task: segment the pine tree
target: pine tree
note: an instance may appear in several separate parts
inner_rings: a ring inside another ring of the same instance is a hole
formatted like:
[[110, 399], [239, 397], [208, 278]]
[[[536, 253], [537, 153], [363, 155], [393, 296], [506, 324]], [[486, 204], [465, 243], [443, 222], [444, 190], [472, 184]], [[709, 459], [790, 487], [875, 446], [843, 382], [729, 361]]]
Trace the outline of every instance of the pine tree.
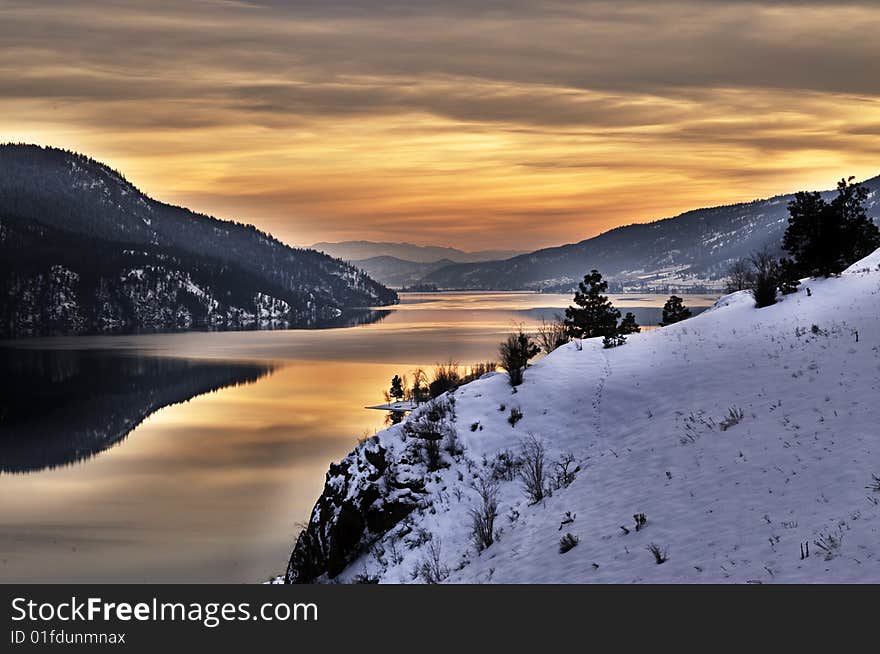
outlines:
[[838, 195], [830, 203], [825, 201], [818, 192], [799, 192], [788, 206], [790, 215], [789, 224], [783, 239], [783, 248], [792, 256], [792, 274], [799, 276], [828, 276], [839, 273], [845, 268], [880, 247], [880, 231], [866, 215], [864, 205], [869, 191], [851, 178], [839, 181], [837, 189]]
[[607, 290], [608, 283], [603, 280], [601, 274], [595, 269], [589, 274], [584, 276], [583, 281], [579, 283], [579, 289], [575, 294], [573, 300], [574, 306], [570, 306], [566, 309], [564, 322], [567, 333], [573, 338], [589, 338], [603, 336], [614, 337], [617, 331], [617, 322], [620, 317], [620, 313], [603, 293]]
[[618, 327], [618, 334], [625, 335], [635, 333], [639, 333], [641, 329], [637, 322], [633, 313], [628, 311]]
[[618, 347], [625, 344], [626, 340], [626, 336], [619, 334], [613, 336], [609, 336], [607, 335], [603, 337], [603, 347], [607, 349]]
[[801, 283], [799, 278], [798, 269], [792, 260], [788, 258], [783, 258], [779, 260], [777, 268], [778, 278], [778, 289], [784, 295], [790, 294], [796, 292], [798, 287]]
[[403, 381], [399, 375], [394, 375], [391, 381], [391, 385], [389, 395], [397, 401], [402, 400], [405, 394], [403, 386]]
[[684, 304], [682, 298], [673, 295], [665, 302], [662, 312], [662, 317], [661, 326], [665, 326], [676, 323], [691, 317], [691, 312]]
[[539, 353], [540, 349], [528, 334], [524, 333], [520, 325], [517, 333], [511, 334], [499, 345], [499, 354], [502, 366], [507, 370], [510, 385], [515, 387], [522, 383], [524, 371], [528, 366], [528, 361]]

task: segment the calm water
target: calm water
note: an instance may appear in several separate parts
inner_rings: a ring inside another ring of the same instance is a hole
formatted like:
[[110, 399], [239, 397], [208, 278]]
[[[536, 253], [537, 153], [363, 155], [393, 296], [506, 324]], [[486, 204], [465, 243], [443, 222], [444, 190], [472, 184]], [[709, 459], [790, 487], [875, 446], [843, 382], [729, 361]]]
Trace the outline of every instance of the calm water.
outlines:
[[[569, 296], [516, 293], [403, 294], [401, 304], [373, 324], [328, 330], [165, 334], [34, 339], [7, 344], [0, 352], [0, 581], [112, 582], [116, 581], [257, 582], [283, 571], [300, 522], [305, 520], [321, 488], [328, 463], [346, 454], [359, 438], [383, 428], [385, 415], [361, 407], [379, 402], [391, 376], [452, 358], [462, 363], [494, 359], [498, 342], [515, 322], [530, 325], [568, 305]], [[611, 296], [617, 307], [635, 312], [641, 324], [656, 324], [665, 296]], [[686, 296], [689, 307], [709, 306], [713, 296]]]

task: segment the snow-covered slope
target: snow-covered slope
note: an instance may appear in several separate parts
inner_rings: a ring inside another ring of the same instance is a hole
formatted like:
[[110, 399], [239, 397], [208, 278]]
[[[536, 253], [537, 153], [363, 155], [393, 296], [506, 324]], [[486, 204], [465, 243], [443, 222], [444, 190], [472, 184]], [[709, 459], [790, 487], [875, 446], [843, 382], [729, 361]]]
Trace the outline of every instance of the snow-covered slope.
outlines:
[[[416, 451], [423, 443], [405, 423], [388, 429], [363, 445], [327, 475], [336, 497], [365, 506], [401, 490], [400, 479], [425, 481], [406, 490], [411, 506], [393, 529], [346, 529], [348, 565], [335, 578], [341, 581], [378, 577], [382, 582], [419, 582], [433, 569], [447, 582], [752, 582], [880, 582], [880, 495], [874, 475], [880, 472], [880, 250], [836, 278], [805, 281], [799, 292], [759, 311], [745, 291], [724, 297], [711, 309], [687, 321], [631, 337], [623, 347], [602, 349], [601, 338], [570, 344], [532, 365], [515, 394], [501, 373], [466, 385], [455, 392], [454, 411], [442, 418], [444, 468], [428, 474]], [[517, 454], [521, 440], [531, 434], [545, 443], [548, 473], [566, 452], [581, 466], [574, 481], [537, 504], [529, 503], [520, 480], [504, 474], [503, 453]], [[339, 516], [332, 502], [319, 506], [290, 563], [288, 581], [311, 581], [299, 564], [307, 550], [320, 572], [322, 553], [338, 534], [327, 527]], [[494, 470], [498, 485], [497, 539], [479, 554], [473, 544], [470, 511], [480, 503], [472, 482]], [[560, 554], [560, 538], [568, 532], [580, 540], [572, 550]], [[520, 408], [523, 418], [512, 427], [508, 420], [511, 407]], [[648, 548], [654, 544], [669, 557], [660, 565]], [[447, 447], [452, 428], [465, 453]], [[646, 525], [636, 532], [634, 514], [645, 514]], [[424, 411], [406, 422], [425, 421]]]
[[[728, 265], [765, 247], [778, 251], [789, 219], [788, 204], [795, 195], [783, 195], [750, 202], [693, 210], [671, 218], [619, 227], [583, 241], [539, 250], [502, 261], [450, 265], [425, 275], [421, 281], [445, 289], [531, 289], [549, 292], [570, 292], [584, 274], [593, 268], [602, 272], [612, 292], [703, 292], [699, 289], [725, 289]], [[862, 182], [870, 192], [865, 205], [868, 215], [880, 225], [880, 176]], [[837, 192], [832, 190], [821, 193], [829, 201]]]

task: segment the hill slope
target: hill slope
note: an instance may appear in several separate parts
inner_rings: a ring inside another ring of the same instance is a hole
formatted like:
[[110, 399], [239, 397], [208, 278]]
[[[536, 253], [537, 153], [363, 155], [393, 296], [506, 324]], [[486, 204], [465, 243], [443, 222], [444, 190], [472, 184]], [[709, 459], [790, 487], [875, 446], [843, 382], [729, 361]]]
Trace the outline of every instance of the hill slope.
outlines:
[[422, 263], [404, 260], [388, 256], [382, 256], [350, 262], [381, 283], [393, 288], [400, 288], [416, 284], [426, 275], [452, 263], [450, 260], [446, 259], [430, 263]]
[[[712, 288], [721, 289], [730, 262], [746, 256], [770, 243], [780, 243], [788, 221], [787, 205], [793, 194], [745, 203], [690, 211], [675, 217], [644, 224], [635, 224], [614, 229], [579, 243], [544, 249], [497, 262], [451, 265], [426, 275], [422, 281], [442, 288], [507, 290], [514, 289], [540, 289], [568, 292], [591, 268], [599, 269], [611, 282], [613, 292], [631, 290], [639, 292]], [[867, 204], [869, 216], [880, 222], [880, 176], [864, 182], [873, 192]]]
[[[605, 350], [598, 338], [566, 345], [533, 365], [515, 394], [500, 373], [464, 386], [443, 406], [427, 406], [361, 445], [328, 473], [326, 488], [293, 552], [286, 576], [288, 583], [334, 578], [348, 582], [363, 574], [389, 582], [425, 581], [433, 575], [449, 582], [741, 582], [880, 582], [880, 479], [880, 348], [880, 250], [835, 279], [810, 280], [775, 306], [757, 310], [745, 291], [724, 297], [711, 309], [685, 322], [630, 337], [624, 346]], [[569, 452], [579, 469], [573, 482], [531, 505], [516, 474], [519, 443], [530, 434], [544, 442], [548, 483], [559, 470], [553, 465]], [[496, 542], [478, 555], [473, 544], [471, 510], [480, 503], [472, 484], [480, 475], [497, 481]], [[441, 469], [428, 473], [422, 433], [441, 435]], [[568, 532], [580, 540], [570, 552], [560, 553], [560, 538]], [[650, 544], [656, 544], [669, 559], [657, 565]], [[512, 427], [507, 418], [515, 406], [524, 416]], [[646, 526], [636, 532], [633, 515], [644, 513]]]
[[[292, 248], [249, 225], [223, 221], [149, 199], [113, 170], [86, 157], [55, 149], [24, 145], [0, 145], [0, 246], [3, 250], [2, 335], [97, 331], [110, 328], [173, 328], [204, 324], [215, 327], [265, 326], [309, 326], [337, 318], [345, 309], [393, 303], [397, 296], [354, 267], [317, 252]], [[105, 290], [106, 319], [95, 315], [94, 298]], [[135, 305], [145, 305], [150, 318], [145, 323]], [[146, 275], [149, 283], [138, 285], [126, 281]], [[58, 318], [50, 324], [41, 318], [47, 313]]]
[[504, 250], [488, 250], [472, 252], [461, 251], [455, 248], [434, 246], [420, 246], [407, 243], [360, 241], [347, 241], [336, 243], [320, 242], [309, 247], [347, 261], [361, 261], [378, 257], [391, 257], [413, 263], [433, 263], [444, 260], [462, 263], [487, 261], [508, 258], [520, 254], [520, 252]]

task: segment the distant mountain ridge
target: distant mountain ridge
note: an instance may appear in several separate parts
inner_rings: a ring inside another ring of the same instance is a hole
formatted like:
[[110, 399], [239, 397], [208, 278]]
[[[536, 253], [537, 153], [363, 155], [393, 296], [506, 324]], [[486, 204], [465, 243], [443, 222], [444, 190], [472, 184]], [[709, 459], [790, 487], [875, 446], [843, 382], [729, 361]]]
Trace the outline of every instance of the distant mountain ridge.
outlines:
[[292, 248], [250, 225], [221, 220], [150, 199], [112, 169], [82, 155], [53, 148], [6, 144], [0, 150], [0, 336], [13, 336], [146, 329], [289, 327], [317, 326], [338, 320], [346, 311], [397, 302], [397, 295], [355, 267], [315, 251]]
[[[611, 282], [610, 287], [614, 292], [633, 291], [638, 292], [697, 291], [721, 289], [729, 263], [768, 245], [778, 245], [787, 226], [787, 205], [793, 193], [750, 202], [689, 211], [678, 216], [648, 223], [623, 226], [578, 243], [543, 249], [500, 261], [471, 264], [454, 264], [427, 274], [422, 281], [446, 289], [517, 290], [568, 291], [591, 269], [598, 269]], [[880, 225], [880, 176], [863, 182], [871, 192], [868, 202], [869, 215]], [[823, 196], [830, 197], [836, 191], [826, 191]]]
[[374, 279], [391, 288], [402, 288], [419, 284], [423, 277], [454, 262], [448, 259], [443, 259], [439, 261], [426, 263], [408, 261], [389, 256], [380, 256], [351, 262]]
[[412, 263], [433, 263], [443, 260], [458, 263], [469, 263], [509, 258], [521, 254], [521, 251], [509, 250], [488, 250], [468, 252], [449, 247], [433, 246], [420, 246], [404, 242], [399, 243], [363, 241], [345, 241], [336, 243], [322, 242], [313, 244], [310, 248], [350, 262], [358, 262], [379, 257], [390, 257]]

